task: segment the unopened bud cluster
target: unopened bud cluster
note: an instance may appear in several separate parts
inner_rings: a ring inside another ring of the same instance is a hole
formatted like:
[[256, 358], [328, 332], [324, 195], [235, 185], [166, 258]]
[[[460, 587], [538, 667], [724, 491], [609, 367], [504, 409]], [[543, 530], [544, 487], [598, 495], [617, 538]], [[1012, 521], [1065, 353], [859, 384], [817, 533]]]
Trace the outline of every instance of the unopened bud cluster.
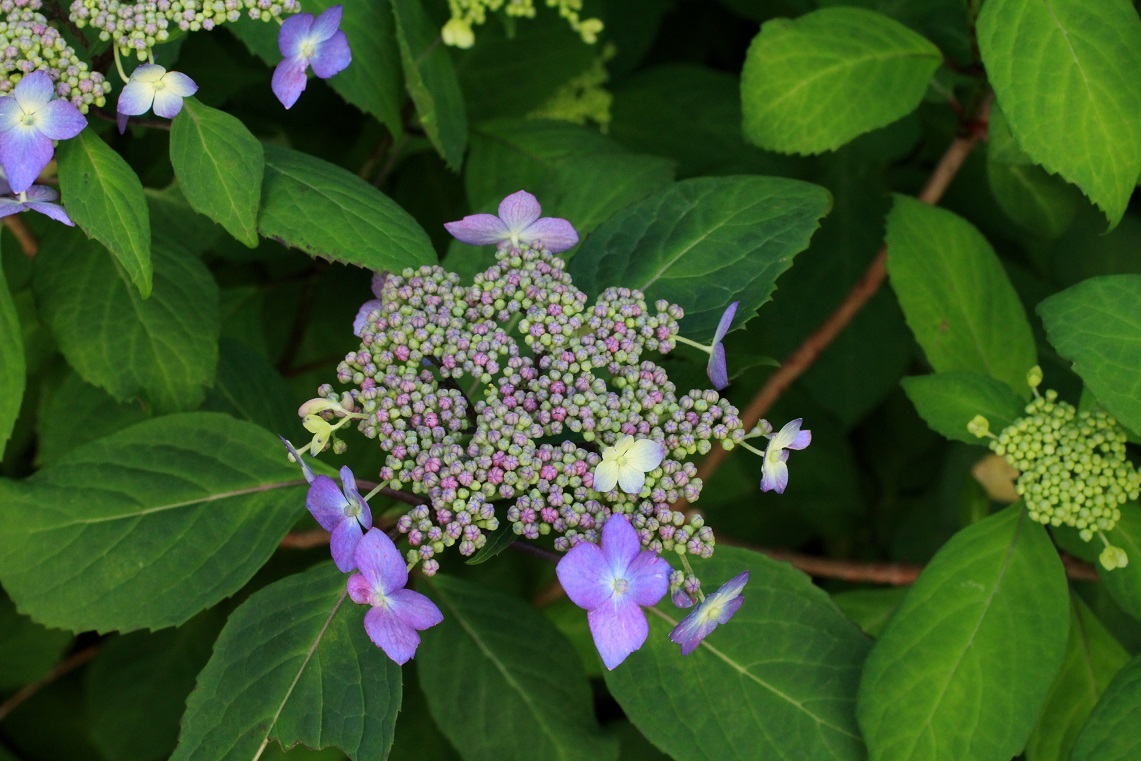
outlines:
[[152, 0], [137, 2], [119, 2], [115, 0], [73, 0], [70, 7], [70, 17], [80, 29], [88, 25], [98, 30], [100, 39], [113, 42], [122, 54], [135, 53], [141, 61], [154, 46], [169, 39], [172, 30], [192, 31], [209, 30], [220, 24], [238, 21], [243, 11], [252, 19], [273, 20], [301, 11], [300, 0]]
[[[744, 438], [738, 411], [712, 390], [677, 391], [663, 369], [643, 355], [673, 350], [682, 309], [661, 300], [651, 307], [637, 290], [609, 288], [590, 306], [586, 294], [574, 287], [561, 259], [540, 248], [500, 250], [495, 264], [467, 286], [440, 267], [425, 267], [386, 277], [379, 301], [361, 332], [362, 345], [338, 366], [338, 381], [354, 386], [348, 393], [360, 431], [379, 442], [386, 458], [379, 475], [390, 487], [424, 495], [431, 504], [410, 510], [396, 525], [409, 539], [408, 561], [434, 574], [437, 554], [451, 545], [467, 556], [486, 544], [486, 533], [506, 518], [515, 533], [529, 540], [553, 534], [556, 549], [565, 550], [582, 541], [599, 542], [601, 527], [612, 512], [628, 515], [646, 549], [709, 557], [715, 537], [698, 515], [689, 521], [669, 506], [682, 498], [693, 503], [702, 489], [690, 456], [707, 453], [715, 441], [730, 446]], [[665, 459], [647, 474], [640, 494], [594, 491], [594, 474], [604, 449], [626, 435], [663, 444]], [[345, 398], [325, 384], [318, 395], [344, 405]], [[332, 420], [336, 413], [326, 410], [317, 413]]]
[[[535, 18], [536, 12], [534, 0], [448, 0], [451, 17], [442, 30], [443, 41], [449, 45], [462, 48], [471, 47], [474, 43], [474, 27], [485, 23], [488, 13], [504, 9], [507, 16], [514, 18]], [[596, 42], [604, 24], [597, 18], [581, 19], [582, 0], [545, 0], [546, 6], [555, 9], [571, 28], [588, 44]]]
[[83, 114], [92, 106], [103, 107], [111, 87], [100, 72], [90, 72], [87, 63], [80, 60], [58, 31], [39, 10], [42, 5], [41, 0], [3, 0], [0, 4], [0, 67], [4, 75], [0, 78], [0, 96], [9, 93], [25, 74], [40, 70], [45, 71], [55, 83], [58, 94], [72, 102]]
[[[1071, 405], [1058, 399], [1056, 391], [1048, 390], [1043, 397], [1037, 395], [1025, 408], [1026, 415], [991, 438], [989, 447], [1020, 473], [1016, 482], [1016, 491], [1024, 500], [1031, 518], [1039, 523], [1076, 528], [1084, 542], [1113, 529], [1120, 517], [1120, 507], [1128, 501], [1137, 499], [1141, 485], [1141, 476], [1126, 456], [1126, 435], [1114, 418], [1099, 410], [1079, 412]], [[1125, 564], [1124, 552], [1104, 541], [1112, 561], [1107, 566], [1119, 567]], [[970, 429], [978, 435], [988, 435], [984, 421], [976, 418]]]

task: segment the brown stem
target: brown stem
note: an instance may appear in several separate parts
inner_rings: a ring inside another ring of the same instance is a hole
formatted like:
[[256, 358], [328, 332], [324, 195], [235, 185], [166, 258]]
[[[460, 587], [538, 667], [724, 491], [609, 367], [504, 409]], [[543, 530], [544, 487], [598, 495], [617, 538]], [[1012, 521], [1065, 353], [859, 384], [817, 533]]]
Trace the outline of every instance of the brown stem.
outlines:
[[[810, 334], [758, 391], [741, 414], [742, 424], [746, 430], [751, 430], [791, 384], [805, 372], [875, 294], [886, 277], [886, 246], [882, 246], [869, 266], [845, 298], [820, 327]], [[924, 203], [935, 205], [941, 198], [976, 144], [985, 137], [985, 128], [992, 98], [988, 97], [984, 101], [975, 120], [967, 126], [965, 134], [956, 137], [941, 158], [917, 198]], [[706, 483], [720, 466], [728, 451], [715, 447], [700, 464], [697, 475]], [[691, 513], [684, 498], [674, 505], [674, 509]]]
[[0, 721], [2, 721], [17, 707], [40, 690], [56, 681], [63, 676], [89, 662], [98, 652], [101, 644], [97, 643], [75, 653], [52, 669], [49, 673], [40, 679], [27, 685], [14, 694], [0, 705]]
[[23, 220], [13, 214], [2, 219], [3, 223], [15, 237], [23, 252], [26, 256], [31, 257], [35, 256], [38, 251], [39, 245], [39, 239]]
[[[169, 132], [172, 128], [170, 121], [166, 120], [148, 118], [132, 116], [128, 118], [128, 124]], [[98, 108], [93, 108], [88, 112], [103, 120], [117, 124], [117, 116]]]

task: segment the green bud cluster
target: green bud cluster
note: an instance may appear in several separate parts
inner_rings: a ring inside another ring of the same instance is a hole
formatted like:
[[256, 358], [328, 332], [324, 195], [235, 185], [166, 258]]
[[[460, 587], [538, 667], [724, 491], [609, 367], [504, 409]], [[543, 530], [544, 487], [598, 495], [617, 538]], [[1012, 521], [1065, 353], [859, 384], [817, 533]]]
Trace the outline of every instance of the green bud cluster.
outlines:
[[582, 125], [589, 121], [595, 122], [603, 133], [607, 132], [611, 119], [612, 94], [604, 88], [610, 78], [605, 63], [616, 55], [616, 48], [609, 43], [589, 68], [563, 85], [542, 105], [528, 114], [528, 118], [567, 121]]
[[[444, 44], [462, 48], [470, 48], [474, 43], [474, 27], [486, 22], [488, 14], [504, 9], [506, 15], [513, 18], [535, 18], [536, 12], [534, 0], [448, 0], [451, 17], [441, 31]], [[582, 0], [545, 0], [545, 5], [556, 10], [572, 29], [588, 44], [594, 44], [603, 28], [603, 22], [596, 18], [583, 19], [580, 13], [583, 5]]]
[[121, 54], [135, 53], [140, 60], [148, 59], [150, 51], [154, 46], [169, 39], [172, 29], [187, 31], [209, 30], [220, 24], [237, 21], [244, 10], [250, 18], [265, 20], [278, 19], [300, 11], [300, 0], [145, 0], [137, 2], [120, 2], [116, 0], [73, 0], [70, 7], [70, 18], [80, 29], [89, 26], [98, 30], [102, 41], [113, 41]]
[[[1071, 405], [1058, 399], [1056, 391], [1048, 390], [1043, 397], [1037, 395], [1025, 408], [1026, 415], [991, 438], [990, 449], [1007, 460], [1020, 474], [1016, 482], [1016, 491], [1024, 500], [1031, 518], [1044, 525], [1075, 527], [1085, 542], [1100, 534], [1106, 543], [1108, 556], [1103, 552], [1103, 563], [1107, 568], [1124, 566], [1124, 551], [1110, 546], [1103, 533], [1113, 529], [1120, 517], [1120, 506], [1137, 498], [1141, 487], [1141, 476], [1126, 456], [1126, 435], [1114, 418], [1099, 410], [1079, 412]], [[986, 436], [985, 426], [973, 425], [972, 432]]]
[[45, 71], [56, 84], [57, 93], [72, 102], [83, 114], [92, 106], [103, 107], [111, 87], [101, 73], [89, 71], [88, 65], [77, 57], [76, 52], [38, 10], [41, 6], [40, 0], [4, 0], [0, 5], [0, 67], [3, 75], [0, 79], [0, 95], [9, 93], [25, 74], [35, 71]]

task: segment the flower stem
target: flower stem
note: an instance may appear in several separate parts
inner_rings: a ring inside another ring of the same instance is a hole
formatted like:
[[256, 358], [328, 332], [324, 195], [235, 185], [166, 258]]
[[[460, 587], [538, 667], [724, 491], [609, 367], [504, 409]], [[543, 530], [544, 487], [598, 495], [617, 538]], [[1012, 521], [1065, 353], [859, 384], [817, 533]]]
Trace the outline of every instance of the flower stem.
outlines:
[[694, 341], [677, 334], [674, 338], [676, 343], [682, 343], [700, 350], [707, 354], [712, 354], [712, 349], [711, 347]]
[[129, 82], [129, 78], [124, 69], [121, 60], [118, 46], [113, 44], [112, 46], [114, 57], [115, 66], [120, 76], [125, 83]]

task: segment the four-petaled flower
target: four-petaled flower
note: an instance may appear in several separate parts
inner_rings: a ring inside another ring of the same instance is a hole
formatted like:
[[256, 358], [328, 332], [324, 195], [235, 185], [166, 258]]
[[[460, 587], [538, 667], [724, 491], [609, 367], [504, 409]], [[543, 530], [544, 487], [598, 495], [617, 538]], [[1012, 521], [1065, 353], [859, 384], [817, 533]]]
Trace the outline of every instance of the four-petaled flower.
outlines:
[[445, 223], [445, 227], [455, 238], [469, 245], [496, 245], [501, 249], [522, 245], [529, 246], [537, 242], [553, 254], [565, 251], [578, 243], [578, 234], [569, 222], [560, 218], [541, 217], [541, 207], [534, 196], [523, 189], [506, 197], [498, 206], [498, 216], [490, 214], [478, 214], [466, 216], [460, 221]]
[[357, 337], [361, 336], [369, 315], [373, 310], [380, 309], [384, 303], [381, 299], [382, 291], [388, 272], [374, 272], [371, 281], [371, 289], [375, 298], [367, 301], [360, 307], [353, 323], [353, 332]]
[[617, 483], [627, 494], [639, 494], [645, 483], [645, 474], [657, 468], [666, 454], [665, 447], [660, 443], [647, 439], [636, 439], [632, 436], [626, 435], [619, 439], [613, 446], [605, 448], [602, 453], [602, 460], [594, 471], [593, 489], [602, 493], [610, 492]]
[[768, 434], [769, 442], [763, 456], [761, 491], [774, 490], [778, 493], [783, 493], [788, 483], [788, 471], [786, 463], [789, 449], [802, 450], [811, 443], [811, 430], [801, 430], [802, 418], [788, 422], [777, 434]]
[[740, 574], [724, 584], [714, 593], [708, 596], [684, 619], [670, 632], [669, 637], [674, 643], [679, 644], [683, 655], [688, 655], [720, 624], [727, 623], [740, 607], [743, 601], [742, 590], [749, 579], [749, 571]]
[[652, 552], [642, 550], [638, 535], [624, 515], [612, 514], [602, 529], [601, 546], [586, 542], [578, 543], [560, 560], [556, 569], [559, 580], [571, 601], [588, 612], [588, 624], [597, 648], [607, 669], [613, 670], [644, 643], [648, 635], [648, 624], [641, 606], [652, 606], [658, 603], [668, 590], [671, 568], [666, 561]]
[[372, 528], [372, 517], [370, 508], [357, 489], [355, 479], [350, 469], [346, 465], [340, 471], [343, 490], [330, 476], [318, 475], [312, 479], [306, 498], [306, 506], [320, 525], [331, 534], [330, 543], [331, 554], [338, 568], [344, 573], [355, 569], [354, 553], [365, 531]]
[[278, 42], [283, 59], [274, 70], [271, 86], [274, 93], [286, 109], [291, 108], [307, 85], [307, 70], [310, 66], [319, 78], [326, 79], [345, 69], [351, 63], [352, 55], [345, 32], [339, 29], [342, 16], [342, 6], [336, 5], [327, 9], [315, 18], [312, 14], [300, 13], [285, 20], [281, 27]]
[[721, 390], [729, 385], [725, 351], [722, 341], [729, 330], [737, 309], [739, 302], [733, 302], [724, 312], [717, 327], [710, 353], [710, 358], [707, 364], [707, 374], [716, 389]]
[[86, 119], [70, 101], [63, 99], [53, 99], [55, 88], [50, 76], [44, 71], [35, 71], [24, 76], [9, 95], [0, 98], [0, 161], [12, 190], [18, 194], [27, 191], [52, 158], [54, 151], [53, 141], [71, 139], [86, 127]]
[[175, 71], [169, 71], [163, 67], [155, 64], [142, 64], [135, 69], [121, 92], [117, 105], [117, 123], [120, 133], [124, 132], [128, 121], [128, 117], [144, 114], [153, 107], [154, 113], [163, 118], [172, 119], [179, 114], [183, 106], [183, 99], [196, 93], [199, 87], [188, 75]]
[[390, 538], [380, 529], [372, 529], [360, 541], [355, 550], [355, 564], [359, 572], [348, 579], [348, 593], [355, 603], [373, 606], [365, 615], [364, 625], [369, 637], [396, 663], [403, 664], [413, 657], [420, 642], [418, 632], [440, 623], [444, 619], [438, 607], [422, 594], [405, 588], [408, 581], [408, 571], [403, 557]]
[[29, 210], [38, 212], [69, 226], [75, 226], [63, 207], [56, 202], [60, 196], [54, 188], [45, 186], [33, 185], [22, 193], [14, 194], [5, 178], [0, 177], [0, 218]]

